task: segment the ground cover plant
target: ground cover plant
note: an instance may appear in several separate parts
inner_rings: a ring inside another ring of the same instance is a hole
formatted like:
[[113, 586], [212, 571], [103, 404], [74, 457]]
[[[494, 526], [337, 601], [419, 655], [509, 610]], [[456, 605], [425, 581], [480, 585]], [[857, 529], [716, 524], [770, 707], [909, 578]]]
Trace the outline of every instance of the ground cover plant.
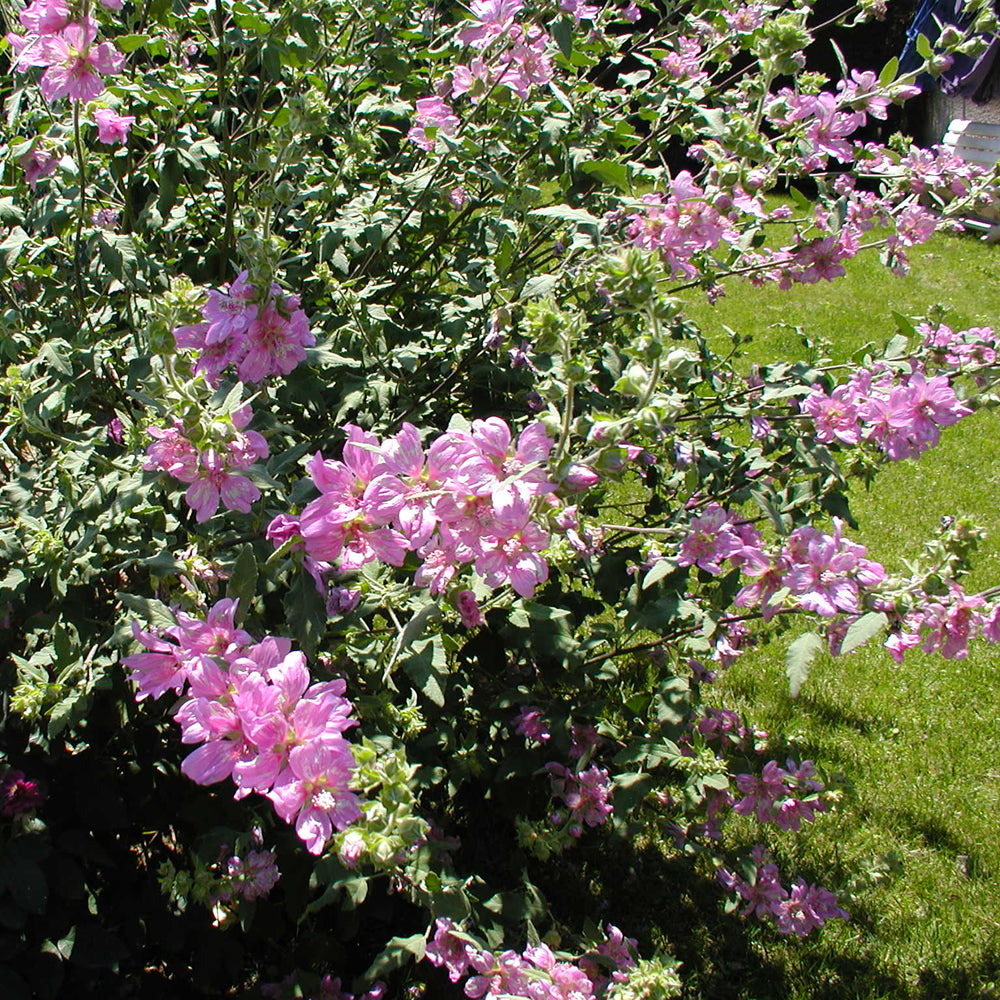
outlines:
[[[942, 151], [872, 143], [863, 130], [915, 92], [915, 77], [845, 69], [840, 82], [807, 72], [808, 4], [691, 4], [682, 10], [478, 0], [470, 5], [75, 2], [32, 0], [5, 36], [12, 65], [3, 182], [3, 487], [4, 743], [0, 987], [11, 997], [108, 994], [150, 996], [655, 998], [698, 990], [710, 943], [689, 942], [691, 900], [726, 908], [778, 942], [851, 927], [846, 873], [783, 846], [834, 815], [843, 792], [790, 737], [755, 731], [713, 691], [721, 673], [767, 636], [780, 643], [791, 694], [807, 691], [819, 657], [884, 642], [883, 656], [967, 659], [969, 641], [1000, 638], [996, 594], [966, 577], [979, 531], [956, 517], [894, 567], [858, 540], [853, 485], [936, 448], [942, 434], [993, 402], [997, 336], [982, 318], [913, 317], [882, 345], [742, 363], [743, 334], [703, 335], [685, 302], [835, 281], [865, 248], [897, 272], [947, 217], [991, 198], [992, 177]], [[627, 889], [643, 870], [679, 917], [673, 926], [643, 919]], [[920, 47], [930, 73], [982, 40], [947, 32]], [[874, 2], [839, 20], [878, 17]], [[764, 200], [780, 186], [792, 207]]]

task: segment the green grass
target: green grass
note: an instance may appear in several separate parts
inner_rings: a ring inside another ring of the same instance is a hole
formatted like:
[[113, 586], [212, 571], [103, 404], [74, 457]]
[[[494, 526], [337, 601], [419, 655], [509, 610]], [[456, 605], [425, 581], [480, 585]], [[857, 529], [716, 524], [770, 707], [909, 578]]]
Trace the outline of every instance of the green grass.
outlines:
[[[800, 836], [780, 835], [774, 841], [782, 867], [837, 885], [853, 918], [849, 923], [834, 922], [804, 941], [782, 939], [767, 927], [750, 927], [737, 939], [726, 917], [698, 932], [695, 996], [704, 997], [896, 1000], [1000, 997], [1000, 726], [997, 677], [1000, 651], [978, 643], [967, 659], [955, 662], [914, 652], [898, 667], [878, 644], [842, 658], [824, 657], [817, 663], [798, 700], [789, 699], [783, 665], [787, 634], [743, 657], [718, 683], [716, 697], [773, 734], [774, 754], [814, 759], [826, 772], [841, 772], [852, 788], [835, 812], [821, 817]], [[909, 276], [896, 279], [871, 255], [851, 262], [848, 276], [832, 284], [786, 292], [734, 283], [714, 308], [690, 294], [688, 314], [711, 335], [722, 337], [724, 325], [753, 336], [745, 362], [805, 356], [797, 326], [808, 336], [827, 340], [834, 358], [844, 358], [868, 342], [884, 342], [896, 332], [892, 311], [916, 317], [936, 302], [949, 309], [953, 328], [1000, 323], [1000, 252], [969, 237], [940, 236], [914, 252]], [[895, 570], [931, 536], [943, 514], [967, 513], [990, 531], [969, 586], [984, 587], [1000, 581], [1000, 454], [995, 447], [1000, 421], [996, 411], [982, 411], [946, 431], [939, 447], [915, 461], [889, 466], [868, 493], [856, 488], [851, 503], [870, 555]], [[694, 941], [693, 931], [676, 927], [673, 938]]]

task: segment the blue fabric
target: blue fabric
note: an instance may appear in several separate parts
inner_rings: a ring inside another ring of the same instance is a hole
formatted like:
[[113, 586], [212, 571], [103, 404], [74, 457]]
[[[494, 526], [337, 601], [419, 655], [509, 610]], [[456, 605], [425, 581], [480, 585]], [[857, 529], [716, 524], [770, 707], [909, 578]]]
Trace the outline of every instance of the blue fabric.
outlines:
[[[1000, 93], [1000, 67], [997, 63], [997, 56], [1000, 52], [1000, 37], [993, 36], [988, 39], [987, 48], [979, 56], [957, 55], [949, 69], [936, 78], [926, 73], [917, 78], [916, 84], [925, 90], [936, 86], [950, 96], [971, 97], [975, 103], [986, 103]], [[965, 7], [965, 0], [923, 0], [907, 32], [907, 41], [900, 58], [900, 73], [912, 72], [924, 62], [916, 47], [917, 37], [922, 33], [933, 45], [937, 40], [943, 27], [950, 24], [964, 31], [969, 25], [970, 19]]]

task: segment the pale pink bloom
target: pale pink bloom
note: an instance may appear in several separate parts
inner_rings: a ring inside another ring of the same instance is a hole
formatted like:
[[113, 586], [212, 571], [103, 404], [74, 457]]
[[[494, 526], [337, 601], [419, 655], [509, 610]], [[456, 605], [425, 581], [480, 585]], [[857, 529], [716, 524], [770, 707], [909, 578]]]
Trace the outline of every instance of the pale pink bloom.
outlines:
[[57, 33], [70, 23], [70, 12], [66, 0], [34, 0], [18, 14], [18, 19], [27, 32], [38, 36]]
[[40, 178], [51, 175], [57, 169], [58, 157], [46, 150], [40, 142], [36, 142], [28, 153], [20, 158], [19, 162], [25, 171], [25, 178], [30, 188], [35, 191], [37, 182]]
[[[491, 81], [491, 72], [484, 59], [477, 56], [467, 65], [463, 64], [456, 64], [452, 70], [452, 82], [450, 96], [456, 98], [467, 92], [473, 104], [478, 103], [487, 89]], [[418, 133], [418, 137], [423, 138], [422, 133]]]
[[116, 143], [125, 144], [129, 133], [136, 120], [134, 116], [121, 116], [107, 108], [98, 108], [92, 112], [93, 121], [98, 126], [98, 138], [102, 143], [111, 144]]
[[221, 501], [226, 508], [249, 514], [253, 504], [260, 498], [260, 491], [248, 478], [231, 472], [223, 456], [216, 449], [210, 449], [201, 455], [198, 476], [191, 484], [185, 494], [185, 500], [196, 513], [196, 519], [200, 524], [215, 514]]
[[508, 33], [515, 23], [515, 17], [524, 7], [523, 0], [472, 0], [468, 8], [479, 23], [461, 29], [458, 36], [461, 43], [478, 48], [485, 48], [495, 39]]
[[[416, 103], [416, 124], [408, 131], [408, 139], [429, 152], [434, 148], [436, 135], [454, 136], [460, 123], [450, 106], [443, 98], [435, 96], [418, 99]], [[428, 135], [427, 130], [432, 128], [436, 130], [432, 135]]]
[[836, 387], [831, 395], [827, 395], [819, 385], [814, 385], [812, 393], [800, 403], [800, 410], [812, 417], [816, 431], [817, 440], [826, 443], [837, 442], [850, 445], [858, 444], [861, 439], [861, 428], [859, 408], [856, 394], [851, 384], [844, 384]]
[[94, 43], [98, 32], [93, 21], [68, 24], [61, 33], [44, 36], [39, 43], [33, 64], [48, 66], [40, 82], [40, 88], [46, 100], [51, 101], [65, 96], [74, 102], [84, 102], [96, 99], [104, 89], [103, 76], [118, 74], [124, 62], [124, 56], [109, 42]]

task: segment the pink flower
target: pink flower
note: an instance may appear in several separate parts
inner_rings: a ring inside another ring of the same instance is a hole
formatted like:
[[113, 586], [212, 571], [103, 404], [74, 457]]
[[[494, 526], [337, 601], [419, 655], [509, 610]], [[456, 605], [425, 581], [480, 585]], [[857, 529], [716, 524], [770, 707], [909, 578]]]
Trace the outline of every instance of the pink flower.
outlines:
[[273, 789], [268, 794], [279, 816], [287, 822], [295, 821], [296, 831], [311, 853], [320, 854], [335, 829], [342, 829], [362, 816], [356, 796], [347, 789], [355, 764], [346, 741], [333, 746], [322, 745], [297, 746], [290, 752], [288, 766], [279, 777]]
[[486, 622], [480, 610], [474, 593], [469, 590], [463, 590], [456, 595], [455, 602], [460, 615], [463, 626], [470, 628], [481, 626]]
[[[440, 97], [427, 97], [416, 100], [416, 124], [409, 130], [408, 139], [428, 151], [435, 149], [435, 134], [454, 136], [460, 123], [458, 118], [444, 99]], [[436, 130], [434, 134], [428, 135], [426, 130], [430, 128]]]
[[46, 100], [51, 101], [65, 96], [74, 102], [84, 102], [96, 99], [105, 88], [102, 77], [117, 74], [124, 63], [124, 56], [109, 42], [94, 44], [97, 33], [96, 25], [90, 20], [80, 23], [70, 23], [58, 34], [43, 36], [32, 59], [32, 64], [48, 66], [39, 85]]
[[98, 137], [101, 142], [107, 144], [119, 143], [125, 144], [130, 130], [136, 120], [134, 116], [121, 116], [107, 108], [98, 108], [92, 112], [93, 121], [98, 126]]
[[39, 36], [56, 33], [62, 30], [70, 21], [70, 13], [66, 0], [34, 0], [18, 14], [18, 19], [28, 33]]
[[28, 153], [20, 158], [19, 162], [25, 171], [25, 178], [30, 188], [35, 191], [37, 182], [40, 178], [51, 175], [57, 168], [58, 158], [44, 148], [41, 142], [36, 142]]
[[12, 769], [7, 771], [0, 780], [0, 815], [11, 817], [23, 814], [35, 809], [45, 801], [46, 796], [39, 788], [36, 782], [25, 778], [24, 773], [19, 770]]
[[472, 0], [469, 6], [471, 13], [480, 23], [461, 29], [458, 38], [464, 44], [479, 48], [485, 48], [495, 39], [508, 33], [515, 23], [515, 17], [524, 7], [523, 0]]

